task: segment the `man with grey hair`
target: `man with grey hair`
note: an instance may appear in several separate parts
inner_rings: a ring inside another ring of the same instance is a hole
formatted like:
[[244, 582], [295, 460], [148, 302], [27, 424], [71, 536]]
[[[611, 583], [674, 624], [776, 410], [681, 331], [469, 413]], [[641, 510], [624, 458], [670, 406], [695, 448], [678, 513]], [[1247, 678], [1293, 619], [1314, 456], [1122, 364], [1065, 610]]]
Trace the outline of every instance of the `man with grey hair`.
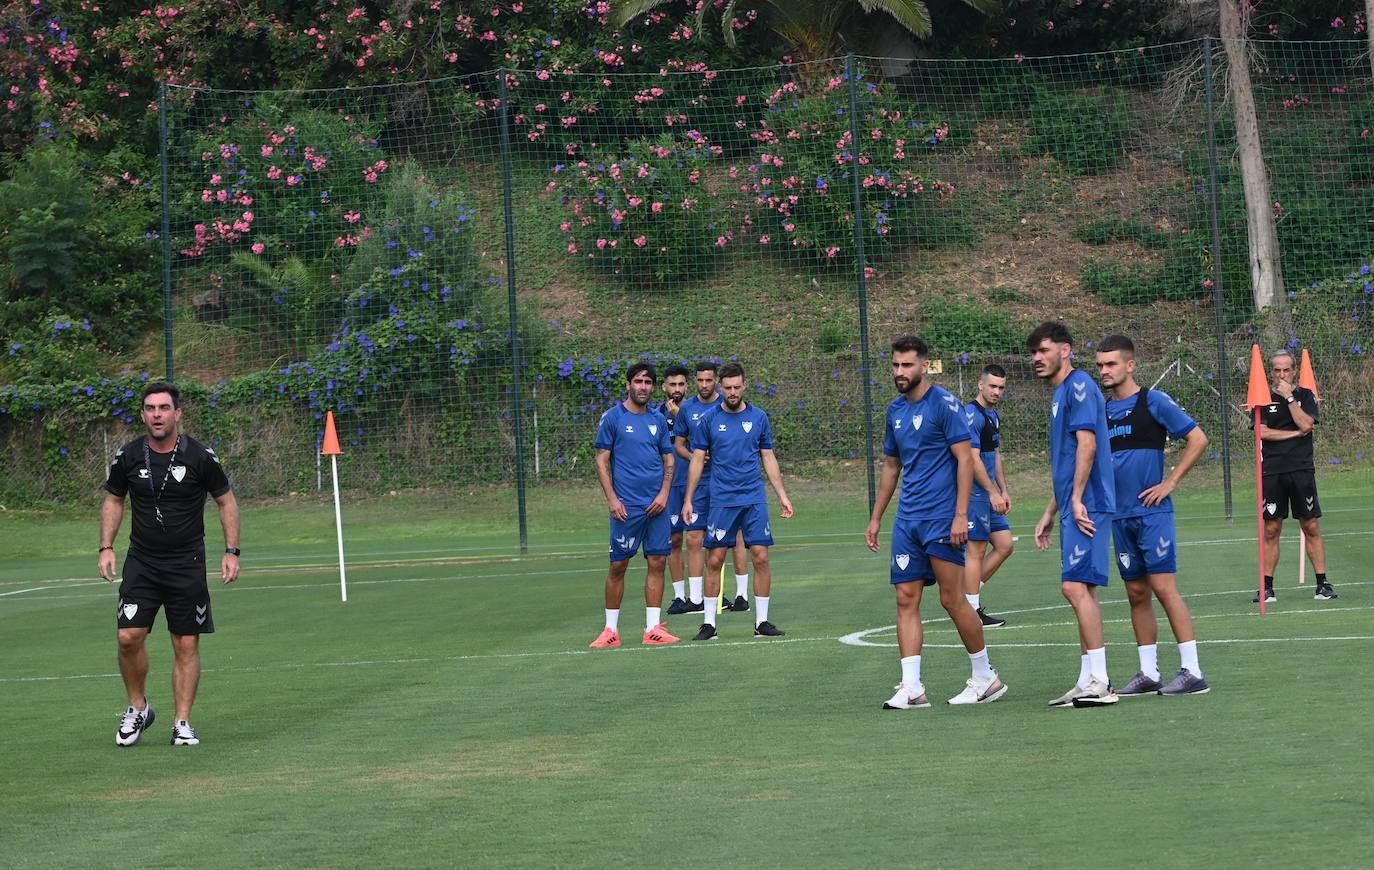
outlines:
[[[1311, 558], [1317, 583], [1314, 599], [1324, 601], [1338, 597], [1327, 578], [1324, 545], [1317, 520], [1322, 514], [1316, 488], [1312, 433], [1319, 416], [1315, 394], [1297, 384], [1298, 372], [1293, 354], [1285, 350], [1271, 356], [1271, 403], [1260, 408], [1264, 541], [1264, 598], [1269, 604], [1276, 601], [1273, 576], [1279, 557], [1279, 544], [1283, 523], [1291, 508], [1306, 537], [1307, 556]], [[1258, 593], [1253, 600], [1258, 603]]]

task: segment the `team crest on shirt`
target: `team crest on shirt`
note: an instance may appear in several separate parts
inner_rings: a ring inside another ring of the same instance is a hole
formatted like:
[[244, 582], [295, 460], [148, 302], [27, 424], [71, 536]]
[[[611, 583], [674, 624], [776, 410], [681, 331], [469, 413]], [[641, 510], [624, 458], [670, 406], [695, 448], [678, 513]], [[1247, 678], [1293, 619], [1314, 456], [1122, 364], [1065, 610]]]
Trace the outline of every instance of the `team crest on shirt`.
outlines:
[[648, 427], [651, 436], [656, 436], [657, 432], [657, 428], [656, 424], [650, 424]]
[[182, 465], [178, 465], [176, 466], [172, 466], [169, 470], [172, 478], [179, 483], [183, 480], [186, 474], [186, 466]]
[[1052, 405], [1052, 417], [1057, 417], [1058, 412], [1060, 403], [1056, 401]]
[[921, 428], [923, 421], [923, 415], [918, 415], [913, 418], [912, 424], [915, 429], [918, 430]]
[[910, 558], [909, 554], [904, 553], [896, 555], [894, 560], [897, 566], [901, 570], [905, 570], [910, 562]]
[[753, 425], [753, 421], [746, 421], [742, 423], [742, 427], [745, 433], [751, 432]]
[[1132, 561], [1131, 556], [1127, 553], [1118, 553], [1118, 558], [1123, 568], [1129, 571]]
[[675, 514], [670, 516], [670, 524], [674, 526], [678, 525], [679, 519], [679, 514]]

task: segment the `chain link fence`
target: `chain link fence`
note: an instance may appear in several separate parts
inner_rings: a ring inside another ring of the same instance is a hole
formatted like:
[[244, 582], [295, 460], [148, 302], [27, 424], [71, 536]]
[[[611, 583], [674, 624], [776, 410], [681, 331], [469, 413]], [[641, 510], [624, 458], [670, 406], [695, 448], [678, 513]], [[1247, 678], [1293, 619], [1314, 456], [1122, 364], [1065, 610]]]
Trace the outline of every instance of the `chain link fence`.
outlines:
[[[792, 471], [872, 468], [881, 408], [891, 393], [885, 350], [891, 336], [914, 331], [928, 340], [943, 371], [936, 378], [968, 400], [984, 364], [998, 362], [1011, 374], [1003, 416], [1009, 467], [1037, 462], [1045, 442], [1044, 396], [1028, 367], [1023, 338], [1040, 319], [1062, 318], [1078, 338], [1081, 365], [1092, 368], [1092, 344], [1112, 332], [1135, 338], [1142, 382], [1169, 391], [1213, 436], [1209, 461], [1228, 467], [1246, 420], [1240, 410], [1249, 345], [1261, 334], [1311, 350], [1325, 402], [1322, 450], [1332, 460], [1360, 460], [1369, 437], [1370, 240], [1374, 185], [1374, 93], [1363, 43], [1266, 43], [1252, 45], [1254, 85], [1288, 292], [1278, 318], [1256, 316], [1251, 301], [1246, 218], [1222, 45], [1211, 39], [1104, 54], [974, 61], [853, 57], [740, 71], [672, 67], [652, 76], [505, 70], [436, 81], [324, 91], [256, 92], [168, 88], [164, 94], [166, 370], [195, 389], [187, 426], [229, 458], [240, 493], [265, 495], [316, 487], [324, 411], [338, 418], [349, 485], [365, 489], [512, 482], [520, 496], [544, 482], [591, 478], [592, 436], [599, 414], [621, 396], [626, 365], [739, 359], [747, 370], [752, 399], [774, 417], [780, 456]], [[137, 429], [115, 422], [72, 442], [83, 454]], [[6, 432], [12, 456], [24, 456], [23, 426], [11, 416]]]

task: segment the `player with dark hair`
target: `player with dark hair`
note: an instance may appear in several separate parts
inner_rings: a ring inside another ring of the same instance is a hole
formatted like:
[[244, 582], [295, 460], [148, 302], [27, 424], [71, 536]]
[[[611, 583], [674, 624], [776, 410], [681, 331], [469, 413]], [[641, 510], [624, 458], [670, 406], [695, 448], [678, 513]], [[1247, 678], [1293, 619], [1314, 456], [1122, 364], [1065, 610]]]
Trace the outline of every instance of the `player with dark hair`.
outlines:
[[1273, 586], [1273, 574], [1278, 561], [1282, 526], [1291, 508], [1306, 538], [1307, 556], [1312, 560], [1316, 581], [1315, 600], [1330, 600], [1338, 597], [1326, 574], [1324, 543], [1318, 521], [1322, 515], [1316, 485], [1312, 434], [1319, 418], [1315, 394], [1297, 384], [1298, 373], [1293, 355], [1286, 350], [1271, 356], [1270, 404], [1261, 408], [1260, 430], [1262, 466], [1264, 541], [1264, 584], [1266, 602], [1277, 601]]
[[[673, 600], [667, 609], [668, 615], [677, 615], [689, 612], [688, 607], [682, 548], [683, 539], [681, 515], [681, 507], [686, 486], [685, 465], [675, 465], [675, 471], [669, 495], [667, 510], [671, 527], [671, 549], [667, 562], [673, 589]], [[670, 437], [687, 392], [688, 369], [679, 363], [665, 367], [662, 387], [665, 395], [664, 401], [655, 408], [667, 421]]]
[[[1125, 584], [1140, 661], [1139, 671], [1118, 693], [1122, 698], [1152, 694], [1174, 695], [1201, 694], [1211, 691], [1199, 666], [1192, 617], [1176, 586], [1176, 537], [1171, 493], [1202, 455], [1209, 441], [1200, 427], [1163, 391], [1139, 386], [1134, 378], [1136, 365], [1134, 344], [1127, 336], [1111, 335], [1098, 344], [1096, 358], [1102, 387], [1109, 393], [1106, 409], [1118, 507], [1111, 526], [1119, 572]], [[1163, 607], [1179, 647], [1182, 665], [1177, 675], [1165, 686], [1158, 665], [1158, 628], [1151, 593]], [[1185, 450], [1172, 472], [1165, 476], [1165, 444], [1169, 437], [1186, 439]]]
[[[708, 491], [709, 510], [704, 536], [708, 557], [705, 591], [707, 599], [719, 593], [719, 572], [723, 568], [726, 549], [733, 547], [741, 534], [754, 566], [755, 637], [777, 637], [785, 634], [769, 620], [771, 573], [768, 550], [773, 543], [766, 493], [759, 472], [760, 465], [779, 499], [784, 520], [793, 516], [793, 508], [785, 490], [773, 447], [771, 423], [766, 413], [743, 400], [747, 385], [742, 366], [731, 362], [720, 369], [721, 402], [709, 410], [692, 431], [692, 458], [683, 508], [685, 517], [695, 514], [707, 455], [713, 468]], [[704, 611], [704, 622], [694, 640], [707, 641], [717, 638], [716, 613], [709, 605]]]
[[[963, 409], [980, 460], [974, 463], [973, 486], [969, 509], [968, 542], [965, 553], [964, 574], [964, 594], [985, 628], [1002, 627], [1006, 620], [986, 614], [981, 601], [981, 589], [1013, 552], [1012, 534], [1006, 516], [1012, 507], [1000, 454], [1001, 432], [997, 408], [1004, 394], [1007, 374], [1000, 365], [988, 364], [979, 378], [977, 397]], [[989, 541], [993, 545], [991, 554], [986, 553]]]
[[900, 395], [887, 407], [883, 448], [885, 458], [875, 502], [865, 536], [869, 549], [878, 552], [881, 519], [900, 481], [901, 489], [892, 534], [890, 581], [896, 592], [898, 642], [902, 679], [883, 709], [901, 710], [930, 707], [921, 676], [923, 631], [919, 608], [924, 587], [938, 583], [940, 602], [953, 621], [969, 656], [972, 672], [964, 690], [947, 702], [951, 704], [993, 703], [1008, 690], [990, 664], [981, 622], [963, 594], [964, 545], [968, 535], [968, 513], [974, 464], [968, 427], [958, 398], [925, 378], [929, 368], [929, 348], [918, 336], [904, 336], [892, 342], [893, 383]]
[[597, 475], [608, 503], [610, 518], [610, 567], [605, 586], [605, 628], [590, 645], [593, 649], [619, 647], [618, 622], [628, 561], [643, 546], [647, 563], [645, 586], [646, 616], [643, 643], [647, 645], [675, 644], [679, 639], [668, 632], [660, 619], [666, 557], [669, 553], [671, 528], [666, 510], [675, 462], [665, 417], [647, 406], [656, 384], [655, 367], [643, 362], [630, 366], [626, 372], [627, 396], [602, 415], [595, 439]]
[[[691, 437], [696, 428], [707, 413], [719, 405], [721, 398], [717, 385], [718, 364], [704, 360], [695, 364], [696, 393], [684, 401], [674, 422], [673, 441], [677, 457], [684, 462], [682, 477], [686, 478], [685, 468], [692, 460]], [[681, 519], [687, 545], [688, 591], [689, 596], [685, 612], [703, 612], [703, 582], [706, 558], [704, 542], [710, 495], [711, 459], [708, 453], [702, 473], [701, 489], [697, 501], [698, 512], [692, 517], [684, 515]], [[736, 579], [736, 598], [725, 603], [724, 610], [747, 612], [749, 608], [747, 597], [748, 568], [742, 535], [736, 542], [733, 557]]]
[[1096, 589], [1109, 583], [1109, 540], [1105, 530], [1116, 510], [1114, 475], [1108, 441], [1104, 397], [1090, 376], [1072, 366], [1073, 337], [1062, 323], [1044, 321], [1026, 339], [1036, 374], [1054, 385], [1050, 423], [1050, 457], [1053, 491], [1034, 532], [1038, 549], [1049, 549], [1056, 512], [1061, 519], [1061, 592], [1073, 608], [1078, 626], [1081, 649], [1079, 678], [1072, 689], [1048, 703], [1052, 707], [1110, 705], [1119, 700], [1108, 678], [1103, 625]]
[[228, 480], [213, 450], [179, 431], [182, 414], [179, 388], [168, 381], [155, 381], [143, 388], [141, 417], [148, 434], [119, 447], [110, 466], [100, 515], [99, 572], [107, 582], [116, 579], [115, 539], [122, 521], [126, 494], [131, 504], [132, 522], [129, 549], [123, 567], [117, 614], [120, 669], [129, 700], [115, 737], [117, 746], [134, 746], [157, 716], [145, 692], [149, 663], [145, 642], [159, 609], [164, 607], [174, 654], [172, 686], [177, 715], [171, 733], [171, 745], [192, 746], [200, 742], [189, 721], [200, 678], [199, 635], [215, 632], [207, 579], [203, 511], [207, 496], [216, 501], [226, 546], [220, 565], [223, 584], [233, 583], [239, 573], [239, 510]]

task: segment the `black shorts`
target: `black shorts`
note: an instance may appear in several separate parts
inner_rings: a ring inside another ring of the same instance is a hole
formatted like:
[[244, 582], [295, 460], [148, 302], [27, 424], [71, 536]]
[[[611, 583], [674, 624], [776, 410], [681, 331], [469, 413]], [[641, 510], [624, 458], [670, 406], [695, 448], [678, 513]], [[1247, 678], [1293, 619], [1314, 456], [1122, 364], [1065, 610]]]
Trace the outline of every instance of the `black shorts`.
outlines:
[[178, 635], [194, 635], [214, 633], [204, 557], [156, 560], [131, 554], [126, 557], [123, 568], [117, 622], [119, 628], [152, 628], [159, 608], [166, 608], [168, 631]]
[[1293, 517], [1300, 519], [1316, 518], [1322, 515], [1318, 498], [1314, 470], [1304, 470], [1263, 476], [1263, 519], [1282, 519], [1289, 516], [1289, 505], [1291, 500]]

